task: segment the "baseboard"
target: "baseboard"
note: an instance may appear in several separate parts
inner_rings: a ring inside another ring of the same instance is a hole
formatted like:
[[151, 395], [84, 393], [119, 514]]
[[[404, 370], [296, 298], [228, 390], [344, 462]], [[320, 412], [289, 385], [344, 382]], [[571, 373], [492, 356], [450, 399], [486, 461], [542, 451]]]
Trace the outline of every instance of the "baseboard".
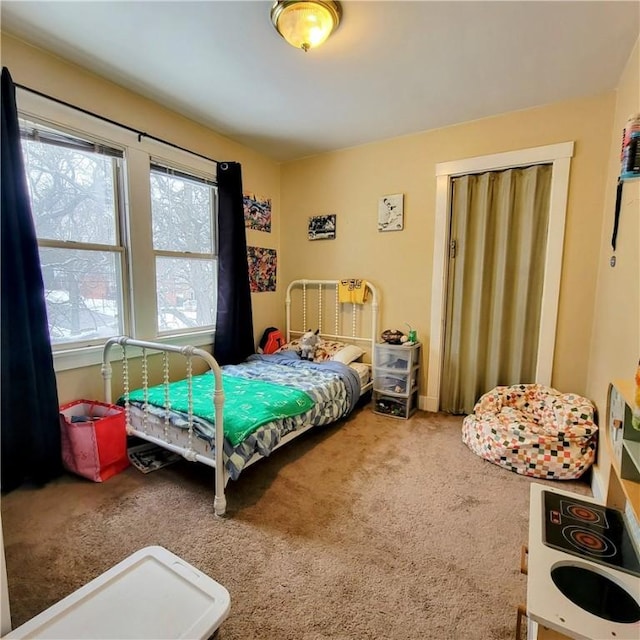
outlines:
[[433, 412], [437, 412], [439, 409], [439, 399], [427, 396], [420, 395], [418, 399], [418, 405], [419, 409], [426, 411]]

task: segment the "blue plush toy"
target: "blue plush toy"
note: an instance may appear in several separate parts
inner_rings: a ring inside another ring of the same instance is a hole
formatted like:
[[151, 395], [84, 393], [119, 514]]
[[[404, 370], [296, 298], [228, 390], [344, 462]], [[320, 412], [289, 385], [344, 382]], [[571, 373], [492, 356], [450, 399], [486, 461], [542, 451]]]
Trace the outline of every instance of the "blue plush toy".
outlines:
[[301, 337], [299, 342], [300, 344], [300, 359], [313, 361], [317, 346], [321, 343], [321, 339], [319, 336], [319, 329], [313, 332], [309, 328]]

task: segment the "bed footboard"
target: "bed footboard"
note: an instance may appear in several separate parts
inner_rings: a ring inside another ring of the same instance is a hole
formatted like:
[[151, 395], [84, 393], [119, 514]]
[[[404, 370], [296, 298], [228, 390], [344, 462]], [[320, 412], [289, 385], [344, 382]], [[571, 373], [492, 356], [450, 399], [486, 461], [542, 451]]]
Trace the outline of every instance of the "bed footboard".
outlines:
[[[226, 510], [225, 488], [227, 477], [223, 461], [224, 439], [223, 412], [224, 398], [221, 369], [213, 356], [204, 350], [189, 346], [182, 347], [138, 340], [124, 336], [108, 339], [103, 351], [102, 370], [105, 402], [112, 402], [112, 383], [111, 348], [115, 345], [120, 345], [122, 352], [122, 366], [125, 414], [127, 433], [136, 436], [179, 454], [189, 461], [198, 461], [213, 467], [215, 471], [215, 487], [214, 510], [216, 515], [223, 516]], [[193, 358], [198, 358], [204, 361], [213, 374], [215, 383], [213, 394], [213, 402], [215, 414], [215, 445], [210, 456], [199, 447], [193, 432], [193, 412], [191, 391], [189, 393], [188, 430], [185, 438], [180, 441], [169, 437], [169, 364], [168, 353], [181, 354], [185, 359], [186, 378], [189, 390], [191, 390], [192, 364]], [[149, 387], [147, 359], [149, 355], [162, 353], [163, 363], [163, 383], [165, 391], [165, 415], [161, 428], [147, 428], [149, 413], [148, 393]], [[132, 426], [131, 415], [129, 377], [129, 357], [142, 357], [142, 390], [144, 395], [142, 429]]]

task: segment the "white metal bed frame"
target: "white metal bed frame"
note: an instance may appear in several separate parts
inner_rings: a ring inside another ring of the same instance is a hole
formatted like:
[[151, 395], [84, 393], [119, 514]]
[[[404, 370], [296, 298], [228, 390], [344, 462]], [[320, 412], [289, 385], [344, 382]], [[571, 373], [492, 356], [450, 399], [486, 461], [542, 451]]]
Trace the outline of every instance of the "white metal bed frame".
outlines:
[[[213, 396], [215, 415], [215, 443], [222, 443], [224, 436], [223, 412], [224, 398], [221, 368], [213, 356], [204, 350], [191, 346], [179, 346], [139, 340], [124, 336], [108, 339], [103, 350], [102, 372], [105, 402], [112, 402], [112, 385], [111, 348], [118, 344], [122, 350], [122, 370], [126, 427], [127, 434], [138, 437], [181, 455], [189, 461], [203, 463], [215, 469], [215, 484], [214, 513], [222, 517], [226, 510], [225, 488], [230, 476], [224, 466], [224, 446], [215, 446], [212, 451], [210, 445], [200, 438], [193, 436], [192, 390], [191, 385], [194, 357], [202, 360], [214, 375], [215, 385]], [[287, 342], [294, 335], [304, 333], [309, 318], [307, 307], [308, 291], [314, 290], [318, 297], [316, 326], [322, 338], [366, 343], [369, 348], [371, 361], [375, 358], [375, 344], [378, 327], [378, 292], [372, 284], [366, 283], [369, 299], [365, 304], [371, 307], [370, 334], [365, 337], [358, 335], [363, 304], [338, 302], [338, 280], [312, 280], [304, 279], [294, 281], [288, 286], [286, 296], [286, 330]], [[169, 364], [168, 353], [181, 354], [186, 360], [186, 378], [188, 386], [188, 430], [184, 431], [170, 426], [168, 408], [162, 420], [150, 414], [148, 408], [148, 355], [162, 353], [165, 400], [168, 407]], [[144, 397], [141, 426], [134, 426], [130, 417], [134, 408], [130, 406], [129, 358], [128, 347], [142, 353], [142, 386]], [[323, 314], [323, 299], [326, 289], [335, 288], [335, 307], [333, 333], [327, 333], [322, 330]], [[291, 329], [291, 292], [299, 288], [302, 293], [302, 329]], [[278, 449], [316, 425], [307, 425], [283, 436], [273, 450]], [[351, 335], [345, 334], [342, 330], [343, 305], [350, 305]], [[245, 463], [245, 468], [264, 457], [257, 452]], [[371, 381], [361, 389], [363, 394], [373, 386]]]

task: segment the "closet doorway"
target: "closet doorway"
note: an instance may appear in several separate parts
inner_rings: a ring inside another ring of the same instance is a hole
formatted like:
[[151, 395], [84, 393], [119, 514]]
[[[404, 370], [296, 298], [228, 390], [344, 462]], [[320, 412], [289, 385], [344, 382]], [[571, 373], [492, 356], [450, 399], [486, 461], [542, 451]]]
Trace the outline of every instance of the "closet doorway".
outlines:
[[[443, 410], [454, 413], [470, 413], [478, 396], [498, 384], [533, 382], [550, 385], [554, 350], [570, 160], [573, 153], [573, 142], [559, 144], [436, 165], [437, 185], [431, 320], [427, 396], [424, 408], [431, 411]], [[520, 210], [522, 215], [513, 216], [509, 209]]]

